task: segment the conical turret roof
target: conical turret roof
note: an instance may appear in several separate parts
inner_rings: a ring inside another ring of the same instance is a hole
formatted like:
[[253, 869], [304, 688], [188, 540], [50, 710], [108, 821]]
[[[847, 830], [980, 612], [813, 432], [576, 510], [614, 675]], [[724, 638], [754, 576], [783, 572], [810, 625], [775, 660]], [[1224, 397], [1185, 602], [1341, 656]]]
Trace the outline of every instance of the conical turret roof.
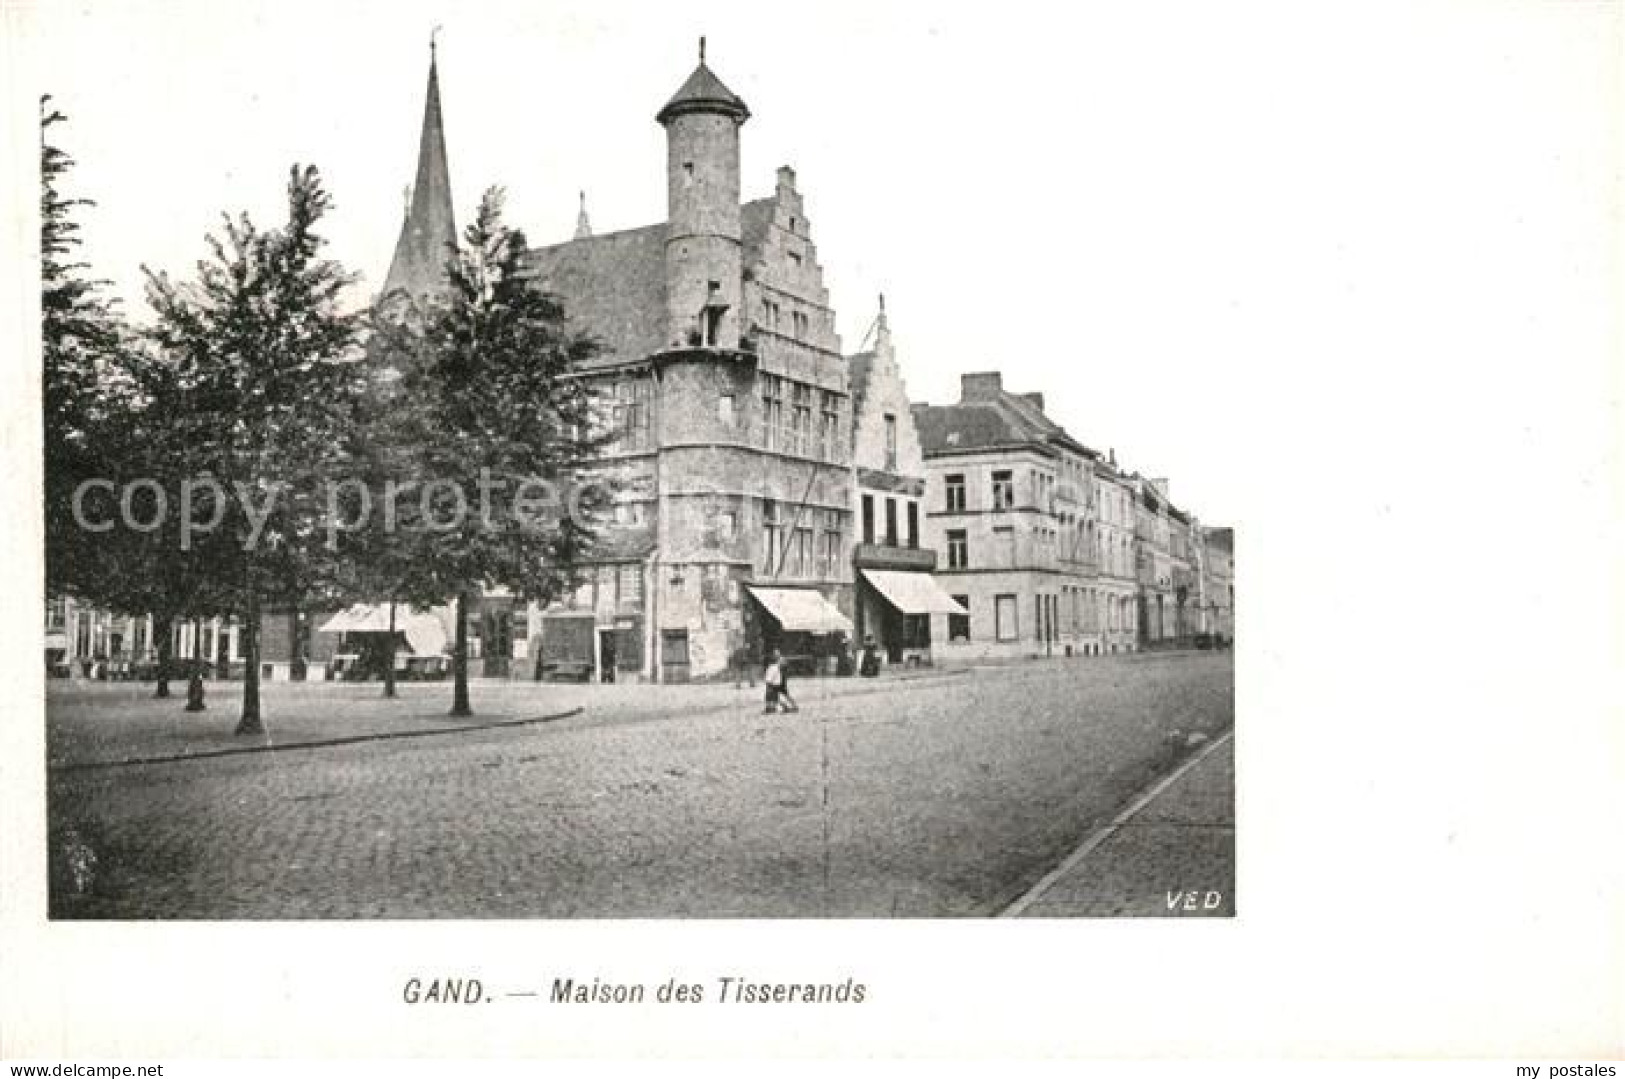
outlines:
[[663, 124], [682, 114], [696, 112], [716, 112], [731, 116], [740, 124], [751, 115], [745, 102], [726, 87], [706, 65], [702, 55], [699, 65], [657, 115], [656, 120]]

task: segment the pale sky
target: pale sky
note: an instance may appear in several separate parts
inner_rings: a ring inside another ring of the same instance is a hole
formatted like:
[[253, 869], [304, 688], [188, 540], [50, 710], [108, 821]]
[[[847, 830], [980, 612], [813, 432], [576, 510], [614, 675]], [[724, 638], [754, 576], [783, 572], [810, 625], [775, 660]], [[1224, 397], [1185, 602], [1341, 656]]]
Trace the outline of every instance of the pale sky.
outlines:
[[[1333, 409], [1352, 403], [1338, 384], [1399, 361], [1394, 350], [1429, 349], [1428, 331], [1526, 293], [1518, 265], [1496, 264], [1499, 240], [1561, 245], [1574, 219], [1542, 220], [1572, 200], [1601, 197], [1572, 153], [1606, 121], [1607, 39], [1619, 12], [1600, 5], [1361, 5], [1310, 12], [1298, 5], [999, 5], [686, 3], [168, 3], [43, 5], [31, 18], [40, 78], [72, 120], [57, 136], [80, 162], [73, 189], [99, 202], [84, 218], [94, 264], [142, 316], [140, 263], [188, 274], [221, 210], [242, 208], [275, 222], [289, 164], [317, 163], [335, 196], [331, 252], [377, 287], [388, 264], [416, 154], [431, 29], [440, 24], [441, 81], [457, 213], [464, 222], [486, 184], [507, 186], [511, 218], [538, 244], [569, 237], [581, 188], [600, 233], [664, 219], [664, 134], [652, 116], [694, 67], [697, 36], [708, 36], [710, 65], [753, 109], [743, 133], [744, 197], [770, 194], [776, 165], [796, 167], [846, 350], [856, 350], [884, 290], [912, 399], [955, 401], [962, 371], [1002, 369], [1007, 389], [1045, 392], [1051, 414], [1082, 440], [1149, 476], [1169, 476], [1175, 501], [1211, 524], [1237, 523], [1279, 444], [1258, 421], [1274, 395]], [[1390, 316], [1424, 322], [1394, 336]]]

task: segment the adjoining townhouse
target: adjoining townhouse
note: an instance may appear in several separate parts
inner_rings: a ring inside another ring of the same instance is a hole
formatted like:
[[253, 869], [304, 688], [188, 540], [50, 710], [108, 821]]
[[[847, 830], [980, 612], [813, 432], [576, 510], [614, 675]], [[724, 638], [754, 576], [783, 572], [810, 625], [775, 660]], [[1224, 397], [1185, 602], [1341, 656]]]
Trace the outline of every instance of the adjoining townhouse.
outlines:
[[1135, 545], [1138, 612], [1137, 625], [1139, 643], [1142, 648], [1156, 647], [1173, 638], [1172, 603], [1173, 571], [1170, 555], [1171, 531], [1164, 494], [1167, 481], [1149, 480], [1135, 475]]
[[998, 372], [963, 375], [959, 404], [913, 406], [927, 470], [925, 525], [927, 543], [944, 553], [937, 579], [967, 613], [933, 615], [932, 631], [939, 655], [949, 658], [1080, 654], [1099, 648], [1100, 636], [1086, 619], [1090, 589], [1095, 587], [1093, 466], [1099, 456], [1045, 416], [1042, 395], [1006, 393]]
[[857, 542], [853, 545], [854, 619], [857, 644], [873, 641], [884, 663], [930, 663], [933, 653], [932, 615], [957, 616], [968, 613], [930, 576], [938, 561], [938, 551], [927, 543], [921, 515], [926, 491], [926, 469], [919, 438], [896, 355], [882, 296], [873, 331], [873, 348], [847, 358], [853, 413], [853, 469]]
[[1208, 620], [1206, 631], [1218, 635], [1226, 641], [1234, 640], [1234, 534], [1231, 528], [1202, 528], [1202, 540], [1205, 553], [1204, 604]]
[[1095, 471], [1098, 522], [1095, 539], [1097, 578], [1093, 587], [1096, 623], [1099, 627], [1102, 654], [1136, 651], [1138, 644], [1138, 595], [1135, 534], [1137, 491], [1135, 482], [1120, 472], [1113, 452], [1106, 460], [1096, 462]]
[[1202, 567], [1206, 552], [1199, 520], [1170, 502], [1167, 479], [1147, 479], [1137, 476], [1131, 477], [1135, 488], [1136, 573], [1138, 586], [1138, 634], [1140, 647], [1149, 648], [1189, 646], [1198, 633], [1206, 632], [1201, 621], [1202, 595]]

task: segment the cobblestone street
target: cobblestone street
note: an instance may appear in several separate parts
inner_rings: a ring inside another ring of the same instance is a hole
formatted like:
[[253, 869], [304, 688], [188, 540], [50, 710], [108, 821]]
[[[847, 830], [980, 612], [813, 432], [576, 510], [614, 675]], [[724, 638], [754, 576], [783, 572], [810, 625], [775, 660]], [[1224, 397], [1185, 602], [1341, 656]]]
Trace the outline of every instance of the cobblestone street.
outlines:
[[[1232, 657], [1207, 652], [1029, 663], [863, 688], [862, 681], [800, 683], [802, 713], [761, 715], [758, 696], [732, 687], [571, 687], [584, 712], [545, 724], [148, 764], [53, 769], [50, 775], [55, 917], [232, 918], [991, 916], [1030, 888], [1134, 798], [1232, 720]], [[52, 744], [98, 759], [84, 730], [95, 725], [116, 732], [119, 706], [89, 696], [52, 697]], [[1230, 844], [1228, 774], [1180, 812], [1197, 811], [1227, 828], [1172, 831]], [[1047, 913], [1155, 913], [1167, 890], [1203, 884], [1177, 877], [1119, 905]], [[504, 714], [554, 713], [560, 699], [526, 700], [553, 687], [503, 687]], [[346, 702], [334, 700], [330, 730], [343, 734]]]

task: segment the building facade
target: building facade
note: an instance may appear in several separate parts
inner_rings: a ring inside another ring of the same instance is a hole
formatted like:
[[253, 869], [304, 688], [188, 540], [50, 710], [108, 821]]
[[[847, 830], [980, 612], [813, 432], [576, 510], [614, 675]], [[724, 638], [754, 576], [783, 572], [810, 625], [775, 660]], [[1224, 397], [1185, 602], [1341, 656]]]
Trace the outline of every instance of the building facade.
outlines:
[[855, 635], [860, 644], [874, 646], [883, 664], [919, 664], [933, 661], [932, 615], [962, 615], [966, 613], [932, 578], [940, 554], [928, 543], [924, 526], [926, 467], [882, 298], [872, 332], [873, 348], [848, 358], [848, 378], [853, 404], [853, 484], [856, 533], [852, 559]]
[[932, 634], [947, 659], [1092, 654], [1101, 644], [1100, 632], [1085, 614], [1096, 587], [1093, 466], [1098, 456], [1044, 415], [1042, 395], [1007, 393], [997, 372], [962, 375], [960, 403], [943, 406], [916, 404], [913, 410], [926, 461], [926, 538], [942, 555], [937, 574], [940, 584], [967, 613], [935, 615]]
[[1097, 621], [1102, 639], [1101, 654], [1115, 654], [1134, 651], [1138, 646], [1138, 601], [1136, 527], [1136, 488], [1134, 482], [1118, 471], [1114, 453], [1109, 459], [1097, 462], [1095, 470], [1098, 521], [1095, 541], [1098, 571], [1094, 589]]

